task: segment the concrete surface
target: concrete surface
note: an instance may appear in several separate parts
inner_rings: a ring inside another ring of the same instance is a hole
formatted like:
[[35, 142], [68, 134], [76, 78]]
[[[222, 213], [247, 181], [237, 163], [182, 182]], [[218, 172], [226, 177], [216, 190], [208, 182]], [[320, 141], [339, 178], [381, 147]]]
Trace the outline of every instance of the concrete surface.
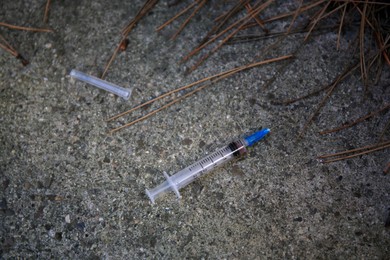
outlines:
[[[213, 23], [212, 19], [228, 7], [213, 1], [183, 32], [175, 42], [168, 39], [179, 25], [178, 21], [158, 34], [154, 29], [183, 8], [184, 4], [170, 7], [163, 1], [131, 32], [129, 49], [117, 57], [106, 79], [119, 85], [134, 88], [133, 95], [128, 102], [79, 82], [73, 82], [68, 75], [73, 68], [95, 75], [99, 74], [119, 40], [120, 31], [136, 13], [143, 1], [52, 1], [48, 26], [54, 29], [55, 33], [34, 33], [0, 28], [0, 33], [31, 62], [25, 67], [8, 53], [0, 50], [0, 238], [0, 258], [126, 259], [156, 258], [161, 259], [262, 259], [266, 258], [307, 259], [390, 259], [390, 229], [384, 225], [390, 214], [390, 175], [382, 174], [389, 157], [389, 150], [383, 150], [357, 158], [324, 165], [315, 158], [319, 155], [375, 143], [389, 118], [389, 111], [349, 129], [322, 137], [318, 132], [360, 117], [390, 101], [389, 68], [384, 70], [380, 83], [370, 87], [367, 94], [357, 73], [342, 82], [302, 139], [297, 141], [296, 136], [323, 97], [321, 94], [288, 106], [277, 105], [274, 101], [297, 97], [330, 83], [351, 62], [349, 44], [353, 36], [343, 36], [340, 52], [335, 49], [336, 32], [322, 33], [302, 46], [302, 35], [291, 36], [272, 48], [262, 58], [270, 58], [297, 52], [294, 60], [275, 63], [239, 73], [210, 87], [140, 123], [111, 135], [107, 131], [158, 107], [162, 102], [111, 123], [104, 122], [109, 117], [165, 92], [202, 78], [252, 61], [277, 39], [272, 39], [226, 46], [189, 76], [184, 73], [191, 63], [179, 65], [180, 58], [195, 46]], [[247, 158], [227, 165], [196, 181], [182, 190], [182, 199], [179, 203], [171, 193], [151, 205], [143, 191], [164, 181], [163, 170], [171, 174], [231, 141], [261, 128], [270, 127], [273, 133], [251, 150]], [[27, 26], [41, 27], [45, 1], [15, 1], [3, 0], [0, 4], [0, 21]], [[276, 23], [270, 30], [285, 29], [288, 23]]]

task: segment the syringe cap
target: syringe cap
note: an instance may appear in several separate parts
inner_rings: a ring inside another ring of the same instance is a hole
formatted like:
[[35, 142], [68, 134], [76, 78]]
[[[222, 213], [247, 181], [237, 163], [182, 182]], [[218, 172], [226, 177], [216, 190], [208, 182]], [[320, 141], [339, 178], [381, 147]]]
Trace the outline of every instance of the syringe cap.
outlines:
[[258, 131], [251, 135], [245, 138], [244, 138], [248, 146], [251, 146], [255, 143], [261, 140], [266, 135], [270, 132], [270, 129], [266, 128], [259, 131]]

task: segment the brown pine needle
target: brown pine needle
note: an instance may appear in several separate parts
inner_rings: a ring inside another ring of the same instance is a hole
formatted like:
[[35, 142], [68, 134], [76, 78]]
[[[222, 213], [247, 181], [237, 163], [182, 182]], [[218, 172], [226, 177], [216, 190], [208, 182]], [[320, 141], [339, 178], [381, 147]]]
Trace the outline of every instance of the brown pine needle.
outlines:
[[[241, 10], [246, 4], [250, 3], [250, 0], [239, 0], [241, 1], [236, 1], [236, 4], [228, 11], [215, 18], [214, 21], [217, 22], [223, 20], [218, 25], [219, 28], [222, 23], [222, 25], [230, 18], [235, 14]], [[214, 32], [217, 31], [216, 29]]]
[[175, 15], [166, 22], [157, 28], [156, 31], [160, 31], [170, 24], [175, 20], [184, 14], [196, 5], [198, 1], [195, 1], [189, 5], [184, 9]]
[[109, 131], [109, 134], [111, 134], [123, 128], [128, 127], [137, 123], [138, 122], [142, 121], [155, 114], [162, 110], [167, 108], [172, 105], [186, 98], [203, 89], [211, 84], [212, 83], [208, 83], [204, 85], [203, 85], [188, 93], [180, 97], [175, 99], [167, 104], [159, 108], [154, 110], [146, 115], [141, 117], [126, 124], [116, 128]]
[[240, 71], [246, 70], [257, 66], [264, 65], [270, 63], [287, 59], [292, 58], [292, 55], [288, 55], [259, 62], [257, 62], [242, 66], [208, 77], [169, 92], [149, 101], [146, 102], [129, 110], [117, 115], [110, 118], [106, 121], [111, 121], [120, 117], [136, 110], [144, 106], [154, 102], [162, 98], [177, 92], [191, 87], [198, 84], [202, 83], [206, 81], [211, 81], [207, 83], [184, 95], [155, 110], [144, 116], [122, 126], [111, 130], [110, 129], [109, 133], [115, 132], [125, 127], [127, 127], [145, 119], [166, 108], [193, 94], [218, 81], [234, 74]]
[[380, 135], [378, 140], [380, 141], [384, 139], [383, 138], [386, 132], [390, 127], [390, 121], [389, 119], [385, 126]]
[[213, 27], [209, 32], [201, 43], [203, 43], [213, 35], [217, 33], [228, 21], [231, 17], [240, 11], [244, 6], [250, 2], [250, 0], [240, 0], [227, 12], [218, 17], [214, 20], [216, 22], [221, 21]]
[[47, 0], [45, 8], [44, 17], [43, 21], [45, 24], [48, 20], [49, 9], [50, 9], [51, 0]]
[[19, 53], [8, 43], [2, 35], [0, 35], [0, 41], [4, 42], [2, 43], [0, 43], [0, 47], [4, 49], [4, 50], [8, 52], [12, 55], [16, 57]]
[[[263, 30], [266, 33], [270, 32], [266, 29], [263, 21], [258, 17], [254, 15], [252, 15], [253, 18], [256, 22]], [[249, 3], [245, 5], [246, 8], [248, 13], [251, 14], [253, 11], [251, 4], [250, 5]]]
[[340, 5], [337, 7], [326, 13], [322, 16], [321, 15], [320, 20], [325, 18], [335, 13], [339, 10], [346, 6], [349, 3], [345, 3], [341, 5]]
[[21, 61], [22, 65], [25, 66], [29, 64], [29, 61], [24, 58], [21, 54], [8, 43], [2, 35], [0, 35], [0, 42], [3, 42], [1, 43], [0, 44], [0, 48], [4, 49], [6, 51]]
[[[282, 19], [295, 15], [296, 11], [291, 11], [293, 12], [288, 12], [277, 15], [266, 19], [264, 19], [264, 23], [266, 23]], [[321, 4], [327, 0], [322, 0], [320, 1], [314, 1], [314, 3], [310, 3], [310, 4], [304, 6], [300, 9], [301, 13], [309, 10]]]
[[192, 87], [199, 84], [213, 79], [224, 75], [237, 70], [236, 68], [225, 72], [224, 72], [208, 77], [202, 79], [192, 83], [179, 88], [175, 89], [143, 103], [131, 109], [112, 117], [106, 120], [108, 122], [116, 119], [132, 112], [147, 105], [166, 97], [178, 92]]
[[308, 39], [311, 34], [312, 31], [317, 24], [322, 18], [323, 13], [324, 14], [331, 2], [330, 0], [322, 9], [319, 13], [318, 15], [312, 24], [309, 31], [306, 36], [304, 40], [305, 42]]
[[[220, 37], [235, 27], [243, 23], [247, 23], [247, 19], [251, 19], [251, 15], [258, 14], [257, 9], [260, 6], [256, 5], [256, 7], [251, 9], [253, 11], [249, 13], [249, 14], [242, 18], [236, 21], [223, 30], [218, 33], [213, 37], [209, 39], [206, 41], [202, 41], [202, 43], [189, 53], [183, 58], [182, 58], [181, 62], [185, 62], [188, 60], [203, 49], [208, 45], [212, 43]], [[256, 9], [256, 11], [253, 10]]]
[[228, 41], [235, 35], [255, 16], [256, 16], [273, 2], [275, 1], [273, 0], [268, 0], [268, 1], [252, 9], [248, 14], [243, 20], [241, 24], [232, 32], [226, 37], [215, 47], [208, 53], [203, 56], [197, 61], [195, 65], [191, 67], [189, 71], [193, 71], [197, 68], [209, 57], [218, 50]]
[[389, 172], [390, 168], [390, 161], [386, 166], [384, 170], [382, 171], [386, 174]]
[[339, 131], [353, 126], [363, 121], [380, 113], [383, 111], [388, 110], [386, 109], [390, 108], [390, 104], [388, 104], [386, 105], [380, 109], [370, 113], [352, 122], [342, 126], [328, 130], [326, 130], [319, 133], [322, 135], [327, 134]]
[[[383, 36], [379, 31], [375, 31], [374, 33], [375, 39], [377, 43], [378, 47], [382, 50], [381, 56], [382, 55], [388, 65], [390, 66], [390, 59], [386, 49], [388, 48], [389, 47], [388, 42], [390, 42], [390, 35], [387, 35], [387, 37], [386, 42], [383, 38]], [[386, 47], [387, 44], [387, 48]]]
[[16, 57], [18, 54], [14, 49], [10, 49], [9, 47], [5, 45], [0, 43], [0, 48], [4, 49], [6, 51], [12, 55]]
[[296, 19], [301, 12], [301, 9], [303, 4], [303, 0], [300, 0], [299, 6], [294, 13], [294, 15], [286, 32], [286, 34], [289, 34], [290, 33], [294, 23]]
[[1, 26], [16, 30], [20, 30], [36, 32], [53, 32], [53, 30], [51, 29], [40, 28], [26, 27], [18, 26], [2, 22], [0, 22], [0, 26]]
[[333, 84], [333, 83], [330, 85], [328, 85], [323, 87], [319, 89], [302, 96], [300, 96], [300, 97], [287, 100], [274, 102], [274, 103], [278, 104], [287, 105], [294, 103], [312, 96], [316, 95], [325, 90], [329, 89]]
[[208, 45], [215, 41], [216, 40], [230, 30], [236, 26], [246, 18], [244, 17], [237, 21], [232, 24], [220, 32], [210, 39], [204, 42], [200, 45], [198, 46], [184, 57], [182, 58], [181, 62], [184, 62], [188, 60]]
[[[332, 0], [335, 2], [345, 2], [357, 4], [360, 3], [365, 3], [368, 1], [366, 0], [360, 0], [362, 1], [356, 0]], [[374, 5], [383, 5], [385, 6], [390, 5], [390, 3], [375, 1], [370, 1], [367, 3]]]
[[347, 6], [345, 3], [344, 7], [340, 21], [340, 23], [337, 36], [337, 40], [336, 47], [338, 51], [340, 48], [340, 43], [341, 33], [345, 17]]
[[[364, 10], [361, 10], [359, 6], [358, 7], [357, 3], [354, 3], [354, 7], [355, 6], [357, 10], [365, 21], [366, 24], [367, 22], [367, 24], [371, 29], [375, 29], [375, 27], [370, 20], [366, 14], [366, 13], [370, 13], [370, 10], [366, 10], [364, 14]], [[371, 5], [367, 5], [367, 8], [371, 7]], [[370, 2], [369, 4], [371, 4]]]
[[319, 104], [316, 110], [315, 110], [307, 121], [297, 137], [301, 138], [306, 130], [312, 122], [322, 108], [325, 104], [333, 92], [333, 91], [340, 82], [356, 69], [360, 66], [357, 64], [349, 68], [336, 78], [336, 79], [329, 88], [329, 89], [326, 95]]
[[[322, 163], [328, 163], [347, 159], [351, 158], [370, 153], [376, 151], [385, 149], [389, 147], [390, 147], [390, 140], [377, 144], [349, 150], [332, 154], [323, 155], [318, 157], [320, 159], [324, 159], [334, 157], [339, 157], [337, 158], [330, 159], [326, 160], [323, 160]], [[350, 153], [354, 153], [350, 155], [345, 155]]]
[[158, 3], [158, 0], [147, 0], [143, 6], [139, 10], [136, 15], [128, 24], [122, 31], [122, 35], [126, 37], [135, 27], [140, 20]]
[[122, 38], [120, 42], [115, 49], [109, 60], [106, 65], [104, 70], [101, 76], [101, 79], [104, 79], [107, 73], [107, 72], [111, 65], [118, 53], [121, 50], [122, 42], [127, 39], [123, 38]]
[[203, 1], [199, 3], [199, 4], [191, 14], [182, 24], [178, 30], [176, 32], [171, 38], [171, 40], [173, 40], [177, 38], [177, 37], [182, 31], [185, 27], [196, 14], [204, 5], [207, 1], [208, 0], [203, 0]]
[[364, 4], [363, 12], [361, 15], [362, 17], [360, 27], [359, 37], [360, 57], [360, 66], [362, 79], [364, 84], [367, 85], [368, 75], [368, 71], [367, 73], [366, 67], [364, 53], [365, 53], [364, 46], [364, 41], [365, 23], [366, 19], [367, 3]]
[[143, 103], [129, 110], [112, 117], [106, 120], [107, 121], [111, 121], [123, 116], [136, 110], [154, 102], [165, 97], [186, 89], [190, 88], [196, 85], [227, 75], [232, 75], [232, 74], [240, 71], [269, 63], [280, 61], [286, 59], [292, 58], [294, 56], [290, 55], [285, 55], [287, 56], [283, 56], [259, 62], [257, 62], [242, 66], [226, 71], [207, 77], [192, 83], [179, 88], [173, 90], [159, 96], [153, 99]]
[[[282, 39], [282, 40], [286, 38], [286, 36], [296, 34], [301, 34], [306, 32], [309, 30], [306, 28], [297, 28], [295, 29], [290, 31], [290, 32], [286, 31], [274, 32], [266, 34], [246, 34], [248, 35], [243, 34], [238, 36], [233, 37], [227, 44], [245, 43], [246, 42], [257, 41], [274, 38]], [[317, 27], [315, 32], [319, 33], [326, 32], [335, 28], [338, 28], [335, 26], [325, 26], [321, 27]], [[273, 49], [273, 46], [269, 45], [271, 46], [266, 47], [269, 48]]]
[[344, 151], [331, 154], [329, 154], [318, 156], [319, 159], [324, 159], [337, 156], [345, 155], [351, 153], [364, 151], [365, 150], [369, 150], [375, 148], [379, 146], [383, 146], [389, 144], [390, 144], [390, 140], [383, 142], [377, 144], [365, 146], [363, 147], [356, 148], [349, 150]]
[[145, 3], [137, 13], [135, 18], [132, 19], [124, 29], [122, 29], [122, 35], [121, 39], [119, 43], [115, 49], [108, 62], [107, 62], [101, 77], [103, 79], [106, 75], [115, 58], [120, 50], [122, 49], [123, 43], [128, 35], [135, 27], [140, 20], [158, 3], [158, 0], [147, 0]]

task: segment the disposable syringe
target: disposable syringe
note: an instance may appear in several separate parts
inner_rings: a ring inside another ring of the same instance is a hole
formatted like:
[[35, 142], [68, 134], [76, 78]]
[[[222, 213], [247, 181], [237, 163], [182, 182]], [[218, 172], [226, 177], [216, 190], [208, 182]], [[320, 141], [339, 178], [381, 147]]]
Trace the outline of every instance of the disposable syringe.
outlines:
[[233, 159], [238, 158], [248, 153], [246, 148], [251, 146], [262, 139], [266, 135], [271, 131], [267, 128], [256, 132], [249, 136], [230, 143], [229, 145], [209, 155], [171, 176], [164, 172], [163, 173], [166, 179], [163, 183], [151, 190], [146, 189], [146, 193], [153, 204], [156, 198], [160, 197], [164, 193], [170, 191], [174, 191], [178, 198], [181, 198], [179, 190], [192, 182], [196, 179], [212, 170], [212, 169]]

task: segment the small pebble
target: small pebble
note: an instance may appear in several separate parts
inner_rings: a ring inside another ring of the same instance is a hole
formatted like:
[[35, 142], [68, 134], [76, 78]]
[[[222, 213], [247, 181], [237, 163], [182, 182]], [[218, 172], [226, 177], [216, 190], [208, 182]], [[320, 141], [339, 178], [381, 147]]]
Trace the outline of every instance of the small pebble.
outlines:
[[65, 216], [65, 222], [69, 224], [71, 222], [69, 213], [68, 215]]
[[55, 237], [55, 233], [57, 233], [52, 229], [51, 228], [48, 232], [48, 235], [53, 238]]

